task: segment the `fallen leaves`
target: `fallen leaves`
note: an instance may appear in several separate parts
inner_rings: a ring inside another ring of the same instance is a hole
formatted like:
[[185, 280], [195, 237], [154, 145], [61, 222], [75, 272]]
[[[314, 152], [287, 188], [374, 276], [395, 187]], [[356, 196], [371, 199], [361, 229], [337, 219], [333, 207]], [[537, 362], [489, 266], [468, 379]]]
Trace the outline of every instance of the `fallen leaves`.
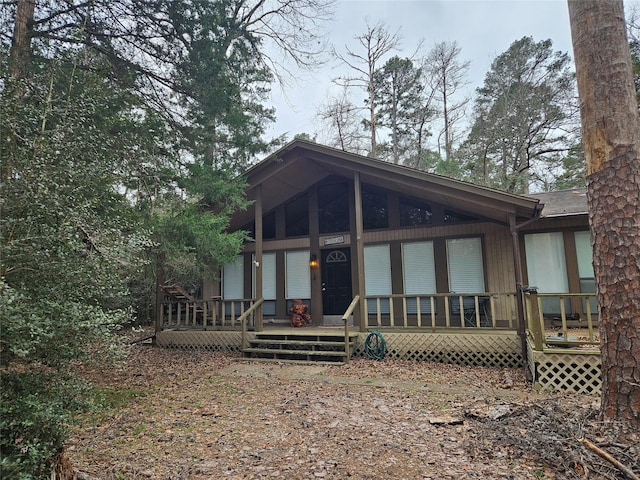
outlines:
[[96, 417], [85, 417], [75, 429], [66, 448], [76, 469], [85, 480], [108, 480], [124, 478], [185, 479], [227, 478], [232, 479], [285, 478], [370, 479], [599, 478], [584, 476], [585, 470], [604, 476], [602, 468], [595, 469], [577, 443], [569, 448], [576, 458], [568, 461], [559, 449], [548, 456], [561, 454], [561, 469], [529, 449], [558, 447], [556, 442], [536, 444], [536, 433], [570, 445], [571, 436], [557, 431], [563, 416], [578, 421], [573, 412], [591, 413], [594, 397], [575, 395], [551, 395], [533, 391], [519, 370], [463, 367], [419, 362], [356, 360], [345, 366], [279, 365], [243, 362], [238, 356], [211, 352], [159, 349], [133, 344], [126, 359], [118, 364], [84, 371], [84, 375], [98, 385], [113, 388], [136, 388], [145, 394], [130, 397], [124, 406]]

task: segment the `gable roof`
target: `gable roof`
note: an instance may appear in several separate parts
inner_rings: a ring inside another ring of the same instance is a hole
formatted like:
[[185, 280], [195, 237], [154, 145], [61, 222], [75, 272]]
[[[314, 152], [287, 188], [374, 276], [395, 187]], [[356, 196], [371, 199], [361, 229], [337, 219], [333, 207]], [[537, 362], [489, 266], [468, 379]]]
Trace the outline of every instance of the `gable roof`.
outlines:
[[[509, 215], [514, 214], [519, 221], [532, 218], [541, 207], [538, 199], [508, 193], [395, 164], [347, 152], [304, 140], [296, 139], [248, 170], [244, 175], [248, 184], [246, 191], [249, 200], [255, 200], [258, 184], [262, 190], [263, 212], [267, 212], [290, 199], [304, 192], [310, 187], [327, 177], [335, 175], [351, 178], [359, 171], [362, 183], [400, 192], [404, 195], [438, 203], [453, 210], [467, 213], [508, 225]], [[253, 208], [234, 214], [231, 224], [232, 228], [239, 228], [249, 223], [253, 218]]]

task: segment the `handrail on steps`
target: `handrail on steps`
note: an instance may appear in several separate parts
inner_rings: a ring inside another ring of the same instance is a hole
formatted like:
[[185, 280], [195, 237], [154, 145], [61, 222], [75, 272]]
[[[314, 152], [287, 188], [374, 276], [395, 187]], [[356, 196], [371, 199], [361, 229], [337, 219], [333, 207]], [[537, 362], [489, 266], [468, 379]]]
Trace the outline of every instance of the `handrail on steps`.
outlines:
[[350, 349], [349, 326], [349, 318], [358, 304], [360, 300], [360, 296], [356, 295], [342, 317], [345, 327], [345, 363], [349, 363], [350, 359]]
[[244, 312], [241, 315], [238, 319], [241, 323], [242, 329], [242, 336], [241, 343], [243, 352], [247, 348], [247, 344], [246, 337], [247, 329], [246, 320], [258, 307], [262, 305], [264, 298], [260, 298], [248, 309]]

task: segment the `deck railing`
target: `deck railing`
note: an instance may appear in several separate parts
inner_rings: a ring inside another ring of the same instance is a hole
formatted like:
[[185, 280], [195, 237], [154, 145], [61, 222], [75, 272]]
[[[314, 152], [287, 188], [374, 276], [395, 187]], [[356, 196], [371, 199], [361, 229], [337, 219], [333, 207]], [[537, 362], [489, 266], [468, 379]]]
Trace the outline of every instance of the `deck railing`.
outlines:
[[[162, 329], [192, 329], [241, 328], [240, 317], [254, 306], [256, 299], [221, 299], [216, 297], [208, 300], [178, 300], [174, 299], [166, 300], [161, 303], [159, 323]], [[247, 320], [250, 326], [255, 326], [255, 314], [253, 313]]]
[[[527, 336], [532, 340], [535, 351], [547, 351], [562, 348], [582, 348], [592, 346], [594, 351], [598, 349], [599, 341], [597, 334], [597, 313], [594, 309], [596, 295], [584, 293], [577, 294], [561, 293], [544, 293], [528, 292], [524, 294], [525, 304], [525, 313], [527, 325]], [[577, 307], [578, 313], [571, 313], [572, 305]], [[580, 336], [575, 332], [579, 328]]]
[[247, 329], [248, 331], [247, 321], [249, 318], [254, 316], [256, 311], [262, 304], [264, 300], [263, 298], [260, 298], [251, 305], [249, 309], [248, 309], [237, 318], [241, 325], [241, 347], [243, 351], [247, 348]]
[[350, 351], [350, 344], [349, 323], [349, 319], [360, 302], [360, 298], [359, 295], [356, 295], [345, 312], [342, 317], [344, 324], [345, 353], [345, 363], [349, 363], [351, 354]]
[[363, 303], [366, 326], [370, 328], [424, 328], [495, 329], [513, 329], [517, 327], [517, 298], [515, 292], [499, 293], [489, 292], [479, 293], [450, 293], [418, 295], [414, 294], [366, 295]]

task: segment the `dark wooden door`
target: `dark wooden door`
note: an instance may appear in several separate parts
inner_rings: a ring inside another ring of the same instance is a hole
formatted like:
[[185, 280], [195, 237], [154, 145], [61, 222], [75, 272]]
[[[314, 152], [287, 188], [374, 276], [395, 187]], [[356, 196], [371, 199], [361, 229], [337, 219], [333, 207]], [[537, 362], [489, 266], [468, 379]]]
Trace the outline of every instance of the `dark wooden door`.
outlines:
[[323, 305], [323, 315], [342, 315], [348, 307], [352, 299], [351, 267], [350, 254], [350, 248], [339, 249], [323, 250], [321, 257], [322, 281]]

